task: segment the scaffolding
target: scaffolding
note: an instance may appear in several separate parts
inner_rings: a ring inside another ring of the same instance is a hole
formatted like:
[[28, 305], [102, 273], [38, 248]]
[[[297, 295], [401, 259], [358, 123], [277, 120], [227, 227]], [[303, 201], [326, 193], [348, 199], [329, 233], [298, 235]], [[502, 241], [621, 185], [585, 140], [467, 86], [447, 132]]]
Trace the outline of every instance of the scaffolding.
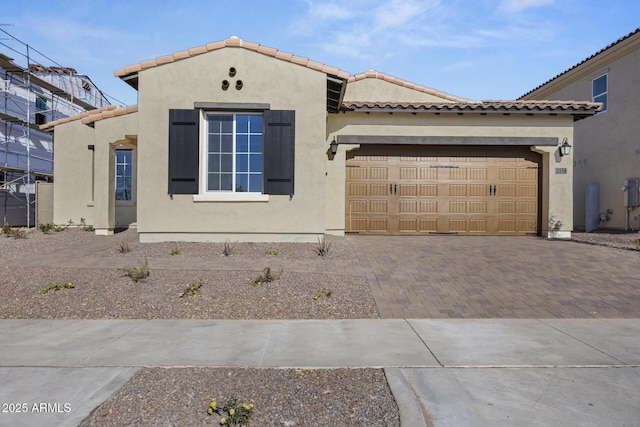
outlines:
[[25, 225], [29, 227], [35, 225], [35, 181], [53, 181], [53, 138], [51, 134], [40, 130], [39, 126], [45, 123], [79, 114], [85, 111], [109, 105], [109, 101], [87, 76], [79, 74], [72, 68], [64, 67], [2, 29], [0, 29], [9, 39], [1, 41], [0, 45], [20, 59], [25, 65], [20, 65], [11, 57], [0, 52], [0, 220], [3, 225]]

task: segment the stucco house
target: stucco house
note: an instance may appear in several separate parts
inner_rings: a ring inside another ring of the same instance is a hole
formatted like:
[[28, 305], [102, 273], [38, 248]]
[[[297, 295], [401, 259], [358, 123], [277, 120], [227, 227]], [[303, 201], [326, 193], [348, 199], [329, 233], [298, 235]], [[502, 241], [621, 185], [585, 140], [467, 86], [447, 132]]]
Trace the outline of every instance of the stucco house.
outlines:
[[574, 130], [575, 147], [573, 160], [574, 168], [574, 224], [576, 228], [591, 231], [599, 228], [640, 230], [640, 119], [640, 28], [630, 33], [521, 97], [521, 100], [550, 99], [559, 100], [587, 100], [604, 103], [603, 109], [595, 117], [576, 123]]
[[141, 242], [170, 241], [313, 241], [325, 234], [361, 233], [499, 235], [537, 234], [552, 237], [569, 237], [573, 226], [573, 153], [561, 155], [559, 146], [573, 144], [573, 122], [595, 114], [601, 108], [599, 103], [564, 101], [470, 101], [374, 71], [354, 74], [269, 47], [233, 37], [116, 70], [114, 74], [138, 90], [137, 106], [109, 108], [43, 125], [55, 132], [54, 222], [84, 219], [100, 234], [111, 234], [116, 227], [136, 226]]

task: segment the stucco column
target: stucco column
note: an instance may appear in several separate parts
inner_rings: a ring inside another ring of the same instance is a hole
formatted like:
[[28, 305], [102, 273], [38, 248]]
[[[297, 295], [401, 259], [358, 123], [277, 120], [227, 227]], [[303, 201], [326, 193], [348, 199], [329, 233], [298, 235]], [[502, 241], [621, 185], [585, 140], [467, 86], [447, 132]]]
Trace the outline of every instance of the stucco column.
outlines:
[[114, 233], [115, 221], [115, 149], [113, 144], [107, 144], [103, 143], [95, 145], [95, 172], [94, 195], [94, 227], [96, 235], [110, 235]]
[[542, 199], [540, 216], [542, 224], [542, 235], [549, 238], [557, 238], [566, 239], [571, 238], [571, 233], [573, 229], [573, 153], [561, 157], [558, 147], [554, 146], [536, 146], [532, 150], [542, 154], [541, 187], [541, 195]]

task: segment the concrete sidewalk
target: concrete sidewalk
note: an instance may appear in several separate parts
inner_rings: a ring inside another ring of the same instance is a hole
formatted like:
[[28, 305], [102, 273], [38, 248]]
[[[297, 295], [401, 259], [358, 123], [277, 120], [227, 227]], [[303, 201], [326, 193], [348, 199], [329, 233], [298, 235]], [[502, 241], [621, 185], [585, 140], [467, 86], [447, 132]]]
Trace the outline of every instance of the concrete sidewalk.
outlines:
[[[144, 366], [273, 367], [311, 368], [368, 367], [384, 368], [393, 393], [400, 408], [402, 426], [426, 426], [422, 413], [429, 413], [435, 426], [507, 426], [590, 425], [629, 426], [640, 425], [640, 409], [637, 392], [640, 386], [640, 319], [599, 320], [458, 320], [378, 319], [372, 320], [148, 320], [0, 320], [0, 425], [23, 426], [77, 425], [97, 406], [124, 384], [139, 368]], [[234, 346], [217, 347], [216, 342], [228, 342], [233, 337]], [[17, 413], [15, 404], [25, 403], [26, 413]], [[45, 412], [36, 412], [41, 403], [45, 403]]]

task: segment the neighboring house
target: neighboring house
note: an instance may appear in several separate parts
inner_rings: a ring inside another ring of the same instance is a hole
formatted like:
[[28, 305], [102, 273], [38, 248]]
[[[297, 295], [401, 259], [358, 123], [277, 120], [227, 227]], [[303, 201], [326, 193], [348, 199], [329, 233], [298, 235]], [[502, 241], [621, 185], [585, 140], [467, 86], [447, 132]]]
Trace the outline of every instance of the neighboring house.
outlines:
[[314, 241], [323, 234], [362, 233], [500, 235], [540, 234], [551, 237], [569, 237], [572, 229], [572, 155], [560, 156], [558, 147], [565, 139], [572, 143], [574, 121], [597, 113], [600, 105], [591, 102], [505, 101], [473, 102], [373, 71], [355, 75], [300, 57], [234, 37], [117, 70], [114, 74], [138, 90], [138, 105], [125, 108], [108, 108], [49, 123], [41, 128], [55, 130], [54, 222], [85, 218], [99, 234], [111, 234], [116, 227], [136, 226], [141, 241]]
[[602, 102], [605, 106], [595, 117], [577, 123], [574, 130], [574, 226], [589, 231], [600, 228], [640, 230], [640, 197], [638, 181], [640, 173], [640, 28], [639, 28], [521, 97], [522, 100], [546, 99], [565, 100], [571, 99]]
[[22, 226], [35, 225], [34, 214], [34, 205], [35, 181], [51, 181], [53, 172], [53, 143], [51, 134], [40, 130], [38, 126], [48, 122], [75, 115], [97, 107], [103, 107], [110, 104], [87, 76], [81, 75], [71, 68], [47, 68], [33, 64], [26, 68], [16, 64], [11, 57], [0, 54], [0, 225]]

